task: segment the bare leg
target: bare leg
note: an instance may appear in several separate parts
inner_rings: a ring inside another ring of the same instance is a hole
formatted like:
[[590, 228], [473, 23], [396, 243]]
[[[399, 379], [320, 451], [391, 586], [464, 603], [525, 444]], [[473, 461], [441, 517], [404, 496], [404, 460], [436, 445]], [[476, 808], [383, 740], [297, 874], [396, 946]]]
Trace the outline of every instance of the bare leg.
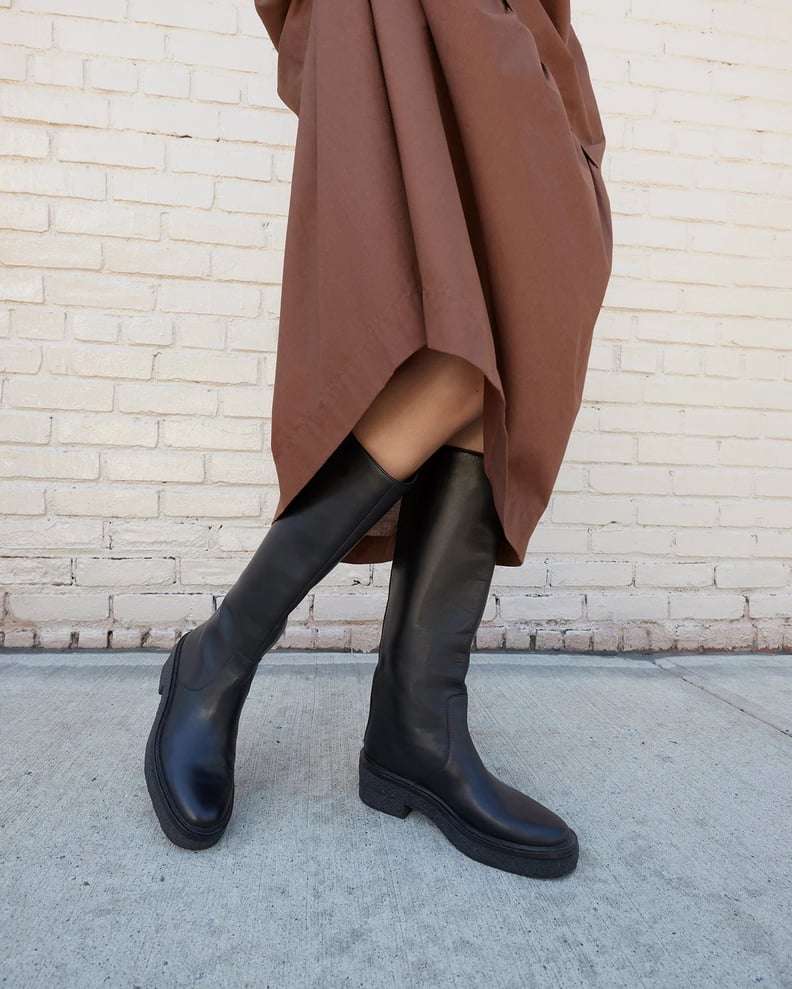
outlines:
[[478, 442], [475, 424], [482, 418], [484, 379], [481, 371], [467, 360], [442, 352], [423, 347], [401, 365], [352, 430], [358, 440], [387, 472], [399, 480], [404, 480], [426, 460], [440, 446], [454, 437], [456, 445]]
[[448, 445], [460, 447], [465, 449], [482, 453], [484, 444], [483, 441], [483, 416], [479, 415], [475, 420], [445, 441]]

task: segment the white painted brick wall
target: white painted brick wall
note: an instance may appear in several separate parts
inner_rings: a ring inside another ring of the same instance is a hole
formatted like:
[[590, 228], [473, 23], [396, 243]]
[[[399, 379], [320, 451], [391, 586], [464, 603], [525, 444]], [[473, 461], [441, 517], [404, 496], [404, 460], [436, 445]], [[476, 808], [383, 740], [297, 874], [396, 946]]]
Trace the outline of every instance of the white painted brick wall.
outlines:
[[[207, 617], [261, 540], [277, 501], [277, 481], [268, 446], [284, 241], [297, 120], [275, 94], [275, 54], [250, 0], [81, 0], [0, 0], [0, 604], [5, 646], [170, 646], [181, 631]], [[604, 167], [614, 213], [614, 272], [595, 335], [584, 401], [556, 489], [522, 568], [498, 568], [477, 641], [477, 648], [595, 650], [792, 649], [792, 10], [787, 2], [573, 0], [573, 20], [587, 54], [609, 140]], [[295, 609], [281, 647], [374, 650], [387, 595], [389, 565], [338, 567]]]

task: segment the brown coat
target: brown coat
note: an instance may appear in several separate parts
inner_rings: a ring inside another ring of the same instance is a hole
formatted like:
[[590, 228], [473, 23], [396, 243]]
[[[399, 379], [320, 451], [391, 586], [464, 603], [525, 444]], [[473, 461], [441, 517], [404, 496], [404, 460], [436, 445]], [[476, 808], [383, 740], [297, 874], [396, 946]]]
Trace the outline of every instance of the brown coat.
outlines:
[[[549, 500], [580, 405], [593, 331], [612, 269], [611, 209], [601, 170], [605, 138], [584, 55], [570, 23], [569, 0], [255, 0], [257, 10], [278, 53], [278, 94], [299, 117], [286, 239], [272, 427], [272, 451], [281, 487], [275, 519], [358, 421], [400, 363], [423, 345], [465, 358], [484, 372], [484, 462], [504, 531], [497, 562], [511, 567], [522, 564], [530, 537]], [[342, 559], [351, 563], [389, 561], [393, 553], [398, 504]]]

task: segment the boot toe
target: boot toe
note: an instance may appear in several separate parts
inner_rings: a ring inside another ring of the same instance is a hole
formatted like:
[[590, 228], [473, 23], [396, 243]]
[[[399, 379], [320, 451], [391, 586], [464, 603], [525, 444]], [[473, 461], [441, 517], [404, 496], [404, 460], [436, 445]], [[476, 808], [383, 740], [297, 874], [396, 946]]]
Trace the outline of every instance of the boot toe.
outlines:
[[168, 800], [177, 816], [186, 827], [197, 832], [212, 831], [223, 825], [228, 816], [233, 796], [233, 786], [228, 771], [216, 771], [204, 764], [185, 764], [185, 760], [173, 760], [169, 767], [167, 758], [161, 764]]
[[195, 773], [190, 784], [179, 793], [171, 795], [178, 813], [190, 828], [199, 831], [209, 831], [221, 826], [227, 815], [231, 796], [223, 782], [207, 776], [202, 772]]

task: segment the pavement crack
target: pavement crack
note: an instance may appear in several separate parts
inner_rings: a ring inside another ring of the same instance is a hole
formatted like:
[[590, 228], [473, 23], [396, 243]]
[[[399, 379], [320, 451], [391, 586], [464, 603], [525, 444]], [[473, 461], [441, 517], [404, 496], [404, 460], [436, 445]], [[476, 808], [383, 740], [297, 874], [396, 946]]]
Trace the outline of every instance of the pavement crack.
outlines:
[[653, 658], [649, 657], [654, 666], [671, 674], [753, 719], [762, 723], [787, 737], [792, 737], [792, 729], [760, 705], [754, 703], [728, 689], [721, 687], [694, 671], [682, 665], [664, 657]]

